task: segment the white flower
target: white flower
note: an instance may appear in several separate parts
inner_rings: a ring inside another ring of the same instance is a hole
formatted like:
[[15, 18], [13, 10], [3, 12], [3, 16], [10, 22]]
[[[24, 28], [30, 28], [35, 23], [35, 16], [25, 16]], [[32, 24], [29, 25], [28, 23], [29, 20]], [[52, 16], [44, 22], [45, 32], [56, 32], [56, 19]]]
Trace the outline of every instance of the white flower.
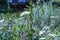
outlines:
[[44, 26], [42, 30], [49, 30], [50, 28], [50, 27], [46, 25], [47, 26]]
[[50, 34], [52, 33], [48, 34], [49, 36], [56, 37], [58, 35], [54, 34]]
[[56, 18], [54, 16], [50, 16], [50, 18]]
[[43, 37], [38, 40], [43, 40], [47, 38]]
[[1, 20], [0, 21], [1, 22], [3, 22], [5, 20], [3, 19]]
[[59, 16], [52, 16], [49, 18], [59, 18]]
[[40, 31], [39, 34], [40, 35], [44, 34], [46, 32], [44, 31]]
[[30, 14], [30, 11], [25, 11], [21, 13], [20, 16], [22, 16]]

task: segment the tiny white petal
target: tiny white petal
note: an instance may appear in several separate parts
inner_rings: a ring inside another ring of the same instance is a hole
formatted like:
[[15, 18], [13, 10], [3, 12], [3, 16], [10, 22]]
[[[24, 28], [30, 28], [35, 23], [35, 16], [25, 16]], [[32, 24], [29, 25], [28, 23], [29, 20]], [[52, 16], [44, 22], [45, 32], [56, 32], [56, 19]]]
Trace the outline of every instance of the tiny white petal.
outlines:
[[5, 20], [3, 19], [1, 20], [0, 21], [1, 22], [3, 22]]
[[49, 17], [52, 18], [56, 18], [53, 16]]
[[25, 11], [21, 13], [20, 16], [22, 16], [30, 14], [30, 11]]
[[56, 37], [58, 35], [55, 34], [51, 34], [50, 32], [49, 36]]
[[40, 31], [39, 34], [40, 35], [44, 34], [46, 32], [44, 31]]
[[50, 16], [50, 18], [59, 18], [59, 16]]
[[38, 40], [43, 40], [47, 38], [43, 37]]

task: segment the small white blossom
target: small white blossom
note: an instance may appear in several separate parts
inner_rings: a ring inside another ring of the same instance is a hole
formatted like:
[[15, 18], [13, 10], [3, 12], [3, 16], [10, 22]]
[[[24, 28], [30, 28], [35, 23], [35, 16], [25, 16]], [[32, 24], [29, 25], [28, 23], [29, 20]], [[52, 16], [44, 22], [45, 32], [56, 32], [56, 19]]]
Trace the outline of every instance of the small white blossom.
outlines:
[[50, 16], [50, 18], [56, 18], [54, 16]]
[[59, 18], [59, 16], [52, 16], [49, 18]]
[[51, 28], [48, 26], [44, 26], [42, 30], [49, 30]]
[[3, 22], [5, 20], [3, 19], [1, 20], [0, 21], [1, 22]]
[[47, 38], [43, 37], [38, 40], [43, 40]]
[[39, 34], [40, 35], [44, 34], [46, 32], [44, 31], [40, 31]]
[[21, 13], [20, 16], [22, 16], [30, 14], [30, 11], [25, 11]]
[[54, 34], [50, 34], [52, 33], [48, 34], [49, 36], [56, 37], [58, 35]]

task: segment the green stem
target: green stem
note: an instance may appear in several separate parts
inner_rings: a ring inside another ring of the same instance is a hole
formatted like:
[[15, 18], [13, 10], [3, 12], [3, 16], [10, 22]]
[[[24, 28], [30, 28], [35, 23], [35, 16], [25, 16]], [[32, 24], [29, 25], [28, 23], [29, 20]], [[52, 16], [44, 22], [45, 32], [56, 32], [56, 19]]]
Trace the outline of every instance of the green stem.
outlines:
[[30, 16], [30, 40], [32, 40], [32, 30], [31, 32], [32, 28], [32, 0], [30, 0], [30, 13], [31, 11]]

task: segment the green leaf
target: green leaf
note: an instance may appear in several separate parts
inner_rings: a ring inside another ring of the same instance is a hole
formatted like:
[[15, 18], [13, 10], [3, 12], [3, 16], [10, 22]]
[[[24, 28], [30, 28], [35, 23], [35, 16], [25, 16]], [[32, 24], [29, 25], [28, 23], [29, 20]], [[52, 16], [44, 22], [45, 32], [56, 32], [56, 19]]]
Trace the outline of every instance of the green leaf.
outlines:
[[24, 25], [23, 24], [20, 28], [20, 31], [26, 30], [26, 26]]

